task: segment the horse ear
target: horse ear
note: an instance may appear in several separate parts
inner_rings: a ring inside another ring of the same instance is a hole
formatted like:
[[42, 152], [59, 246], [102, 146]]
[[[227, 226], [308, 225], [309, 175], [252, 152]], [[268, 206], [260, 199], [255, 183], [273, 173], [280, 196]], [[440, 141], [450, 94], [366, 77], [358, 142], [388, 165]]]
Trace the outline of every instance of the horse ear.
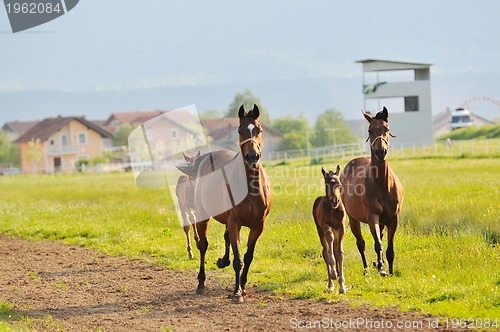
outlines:
[[245, 115], [244, 105], [241, 105], [238, 112], [238, 116], [240, 119], [244, 117]]
[[327, 176], [326, 170], [325, 169], [323, 165], [321, 172], [322, 170], [323, 177], [326, 178]]
[[184, 154], [186, 153], [183, 153], [183, 158], [184, 156], [185, 161], [189, 162], [190, 160], [190, 158], [189, 157]]
[[198, 151], [198, 152], [195, 157], [197, 158], [200, 157], [201, 153], [201, 151]]
[[386, 122], [388, 122], [389, 115], [388, 112], [387, 108], [384, 106], [382, 111], [377, 113], [376, 118], [380, 119]]
[[366, 120], [371, 123], [371, 122], [373, 118], [367, 113], [362, 110], [361, 111]]
[[338, 176], [340, 172], [340, 167], [338, 164], [336, 170], [335, 175], [337, 175]]
[[258, 119], [260, 114], [260, 112], [258, 107], [255, 103], [252, 111], [253, 115], [253, 117], [256, 119]]

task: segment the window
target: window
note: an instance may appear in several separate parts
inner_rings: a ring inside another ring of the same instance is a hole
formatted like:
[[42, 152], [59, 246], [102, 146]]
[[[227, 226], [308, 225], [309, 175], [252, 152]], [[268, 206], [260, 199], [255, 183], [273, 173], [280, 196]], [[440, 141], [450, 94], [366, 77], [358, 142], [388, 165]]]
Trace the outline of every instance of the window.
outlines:
[[62, 134], [61, 137], [61, 144], [64, 146], [68, 145], [68, 138], [66, 134]]
[[418, 96], [408, 96], [404, 98], [405, 108], [405, 112], [415, 112], [419, 111], [419, 103]]
[[79, 133], [78, 134], [78, 142], [80, 145], [87, 144], [87, 133], [85, 132], [81, 132]]
[[176, 129], [172, 129], [171, 134], [172, 141], [173, 140], [177, 140], [178, 138], [178, 130]]
[[55, 142], [52, 138], [50, 141], [50, 145], [52, 146], [55, 145]]

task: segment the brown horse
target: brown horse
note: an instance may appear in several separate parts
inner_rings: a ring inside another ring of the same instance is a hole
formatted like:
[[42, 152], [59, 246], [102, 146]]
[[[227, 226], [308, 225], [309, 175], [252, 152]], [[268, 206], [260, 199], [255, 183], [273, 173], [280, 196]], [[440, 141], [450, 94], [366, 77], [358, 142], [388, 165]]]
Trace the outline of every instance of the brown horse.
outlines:
[[371, 117], [368, 113], [362, 112], [366, 120], [370, 123], [368, 131], [371, 150], [371, 157], [361, 157], [353, 159], [348, 163], [343, 171], [340, 179], [344, 186], [342, 193], [342, 199], [349, 217], [351, 230], [356, 238], [357, 246], [362, 258], [365, 274], [367, 270], [367, 264], [365, 256], [365, 242], [362, 236], [360, 222], [368, 224], [375, 243], [374, 248], [377, 255], [377, 265], [378, 273], [383, 276], [387, 275], [384, 266], [383, 256], [382, 233], [385, 226], [388, 231], [388, 244], [386, 254], [389, 267], [389, 273], [393, 275], [394, 247], [394, 238], [398, 225], [399, 215], [403, 201], [403, 187], [400, 181], [388, 163], [387, 157], [390, 141], [392, 135], [388, 123], [389, 114], [385, 106], [382, 111], [378, 112], [375, 117]]
[[[199, 269], [197, 293], [202, 293], [204, 289], [205, 276], [205, 256], [208, 245], [207, 236], [208, 222], [211, 217], [226, 225], [226, 230], [224, 235], [226, 248], [224, 256], [217, 261], [217, 267], [222, 268], [230, 265], [229, 254], [229, 247], [232, 248], [234, 258], [233, 265], [235, 276], [235, 286], [233, 296], [233, 302], [242, 302], [245, 294], [245, 286], [250, 265], [253, 259], [256, 242], [262, 233], [265, 219], [271, 208], [271, 183], [265, 172], [261, 162], [262, 152], [262, 128], [259, 122], [259, 109], [255, 104], [253, 109], [246, 113], [243, 106], [240, 107], [238, 114], [240, 122], [238, 130], [239, 138], [240, 152], [236, 155], [231, 151], [224, 150], [212, 152], [202, 160], [199, 166], [195, 191], [196, 203], [200, 216], [204, 216], [196, 225], [198, 235], [197, 246], [200, 252], [200, 265]], [[237, 186], [232, 186], [227, 180], [228, 176], [224, 170], [230, 167], [230, 163], [238, 157], [242, 159], [241, 172], [244, 181]], [[250, 228], [247, 244], [247, 250], [242, 261], [240, 245], [240, 230], [242, 226]], [[221, 204], [223, 200], [228, 198], [223, 195], [229, 196], [232, 204], [229, 209], [216, 215], [214, 205]], [[210, 175], [218, 170], [223, 171], [224, 181], [210, 179]], [[240, 201], [236, 199], [236, 192], [244, 186], [245, 194]]]
[[327, 267], [328, 277], [328, 291], [334, 291], [334, 282], [337, 278], [340, 286], [339, 293], [344, 294], [346, 290], [343, 272], [343, 243], [345, 228], [345, 214], [344, 207], [340, 199], [341, 193], [341, 183], [339, 177], [340, 167], [337, 166], [336, 172], [331, 171], [326, 172], [323, 166], [321, 170], [324, 178], [326, 190], [326, 195], [317, 197], [313, 206], [313, 216], [321, 243], [323, 248], [322, 255]]
[[[183, 228], [186, 236], [187, 244], [188, 258], [190, 259], [194, 258], [189, 235], [190, 226], [196, 224], [196, 218], [195, 213], [196, 213], [194, 196], [195, 184], [194, 177], [184, 174], [178, 178], [176, 189], [176, 194], [183, 221]], [[200, 155], [200, 150], [194, 157], [188, 157], [183, 152], [183, 156], [188, 165], [194, 165], [195, 162]], [[195, 235], [195, 239], [197, 238], [196, 229], [194, 226], [193, 228]]]

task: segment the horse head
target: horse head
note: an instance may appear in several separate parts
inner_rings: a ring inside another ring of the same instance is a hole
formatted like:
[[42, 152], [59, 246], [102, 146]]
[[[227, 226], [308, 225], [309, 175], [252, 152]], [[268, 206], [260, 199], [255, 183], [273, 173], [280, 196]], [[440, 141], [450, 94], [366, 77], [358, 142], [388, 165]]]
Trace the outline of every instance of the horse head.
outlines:
[[395, 136], [391, 134], [390, 129], [388, 123], [388, 117], [389, 117], [387, 108], [384, 106], [382, 111], [378, 112], [375, 117], [371, 117], [368, 113], [362, 112], [367, 121], [370, 123], [368, 131], [369, 135], [367, 142], [369, 139], [371, 149], [375, 156], [378, 162], [385, 162], [387, 155], [390, 143], [390, 138]]
[[201, 151], [197, 151], [199, 152], [195, 155], [191, 157], [187, 156], [184, 152], [183, 154], [184, 160], [187, 162], [176, 166], [180, 171], [192, 178], [195, 178], [198, 170], [199, 162], [203, 158], [200, 158]]
[[183, 156], [186, 162], [190, 164], [194, 163], [199, 156], [200, 156], [201, 152], [199, 150], [198, 152], [195, 156], [191, 157], [187, 156], [184, 152], [183, 155]]
[[239, 110], [238, 115], [240, 120], [240, 124], [238, 129], [239, 139], [239, 143], [244, 160], [249, 167], [254, 169], [258, 168], [262, 154], [261, 149], [262, 142], [261, 137], [263, 131], [258, 119], [260, 114], [257, 105], [254, 105], [253, 109], [246, 113], [243, 104]]
[[335, 172], [331, 171], [326, 171], [324, 167], [322, 167], [322, 172], [325, 182], [326, 195], [327, 199], [332, 205], [333, 208], [337, 208], [339, 206], [340, 202], [341, 190], [342, 186], [339, 178], [340, 168], [338, 164]]

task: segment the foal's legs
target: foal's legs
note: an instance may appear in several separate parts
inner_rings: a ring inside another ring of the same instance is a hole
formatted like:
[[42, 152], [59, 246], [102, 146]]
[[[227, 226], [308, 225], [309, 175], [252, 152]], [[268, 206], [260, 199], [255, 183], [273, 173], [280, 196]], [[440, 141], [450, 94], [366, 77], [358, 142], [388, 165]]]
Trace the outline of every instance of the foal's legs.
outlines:
[[224, 256], [218, 259], [216, 263], [217, 267], [220, 268], [224, 268], [230, 265], [229, 252], [230, 248], [230, 244], [228, 232], [227, 228], [227, 226], [224, 234], [225, 246], [225, 251]]
[[183, 227], [186, 237], [187, 245], [188, 259], [193, 259], [194, 255], [193, 257], [192, 247], [191, 246], [189, 233], [190, 229], [190, 225], [189, 224], [184, 226]]
[[334, 254], [334, 241], [337, 241], [336, 240], [332, 231], [331, 227], [328, 227], [324, 232], [325, 239], [327, 244], [327, 258], [325, 258], [325, 262], [327, 263], [329, 274], [329, 289], [333, 291], [333, 284], [332, 280], [336, 280], [338, 276], [337, 277], [336, 264]]
[[344, 256], [343, 247], [343, 240], [345, 231], [342, 223], [342, 226], [335, 232], [334, 251], [337, 272], [339, 280], [338, 281], [340, 286], [339, 291], [340, 294], [345, 294], [346, 290], [344, 277], [343, 274], [343, 260]]
[[353, 218], [349, 216], [349, 222], [351, 230], [353, 234], [356, 238], [356, 241], [357, 247], [362, 259], [364, 271], [364, 274], [368, 273], [367, 272], [367, 264], [365, 254], [365, 242], [362, 236], [361, 230], [361, 226], [360, 221]]

